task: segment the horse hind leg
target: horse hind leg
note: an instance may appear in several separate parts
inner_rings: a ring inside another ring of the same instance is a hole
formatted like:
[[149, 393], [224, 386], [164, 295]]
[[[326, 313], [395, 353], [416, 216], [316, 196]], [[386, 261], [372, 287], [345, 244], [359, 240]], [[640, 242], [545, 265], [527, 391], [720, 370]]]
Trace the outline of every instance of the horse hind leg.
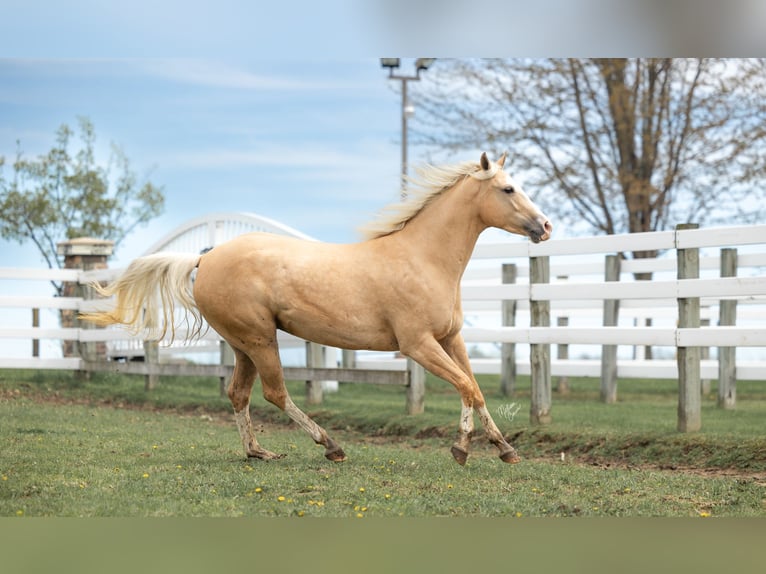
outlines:
[[233, 375], [227, 393], [234, 410], [235, 419], [242, 443], [247, 457], [265, 460], [271, 460], [280, 458], [284, 456], [270, 451], [264, 448], [257, 442], [253, 429], [249, 410], [251, 390], [257, 375], [256, 367], [250, 358], [244, 353], [235, 348], [235, 365]]
[[282, 410], [308, 434], [316, 443], [325, 446], [325, 457], [329, 460], [335, 462], [341, 462], [346, 460], [346, 454], [338, 444], [328, 436], [327, 432], [294, 404], [284, 384], [284, 378], [277, 346], [275, 343], [262, 347], [258, 347], [250, 353], [256, 364], [260, 373], [264, 398]]

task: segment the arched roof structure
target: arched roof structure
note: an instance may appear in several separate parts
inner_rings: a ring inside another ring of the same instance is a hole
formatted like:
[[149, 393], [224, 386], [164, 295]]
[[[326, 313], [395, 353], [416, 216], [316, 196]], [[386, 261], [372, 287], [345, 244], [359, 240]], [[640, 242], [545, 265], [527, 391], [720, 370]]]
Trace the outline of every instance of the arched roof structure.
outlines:
[[258, 231], [266, 232], [312, 240], [313, 238], [280, 222], [250, 212], [226, 212], [210, 214], [192, 219], [184, 223], [153, 244], [143, 255], [169, 251], [178, 252], [199, 253], [229, 240], [241, 234]]

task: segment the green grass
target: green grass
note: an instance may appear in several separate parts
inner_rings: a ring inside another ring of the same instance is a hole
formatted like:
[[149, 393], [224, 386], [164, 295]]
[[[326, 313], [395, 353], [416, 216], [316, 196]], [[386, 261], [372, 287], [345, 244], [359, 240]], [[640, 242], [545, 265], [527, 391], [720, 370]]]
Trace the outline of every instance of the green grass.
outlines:
[[[97, 376], [91, 381], [80, 381], [69, 373], [2, 372], [0, 381], [0, 516], [295, 516], [342, 517], [421, 516], [765, 516], [764, 498], [766, 389], [761, 382], [740, 383], [736, 411], [717, 410], [714, 397], [704, 398], [703, 432], [685, 435], [675, 432], [675, 389], [672, 382], [623, 381], [616, 406], [598, 403], [598, 381], [573, 380], [568, 396], [554, 395], [553, 424], [538, 428], [528, 425], [528, 386], [522, 384], [512, 400], [499, 395], [496, 378], [481, 378], [491, 412], [526, 460], [517, 465], [504, 465], [480, 436], [474, 439], [472, 455], [464, 468], [454, 463], [448, 453], [459, 414], [459, 397], [444, 382], [429, 380], [424, 415], [405, 416], [403, 388], [343, 384], [338, 394], [327, 394], [323, 405], [305, 408], [342, 444], [350, 459], [341, 465], [325, 461], [322, 450], [254, 392], [253, 419], [268, 422], [259, 439], [269, 449], [287, 454], [286, 458], [266, 463], [244, 459], [227, 398], [220, 398], [216, 379], [163, 379], [158, 389], [146, 394], [141, 377]], [[289, 384], [298, 405], [303, 403], [302, 383]], [[512, 421], [504, 405], [514, 402], [521, 408]], [[660, 470], [686, 467], [708, 471]]]

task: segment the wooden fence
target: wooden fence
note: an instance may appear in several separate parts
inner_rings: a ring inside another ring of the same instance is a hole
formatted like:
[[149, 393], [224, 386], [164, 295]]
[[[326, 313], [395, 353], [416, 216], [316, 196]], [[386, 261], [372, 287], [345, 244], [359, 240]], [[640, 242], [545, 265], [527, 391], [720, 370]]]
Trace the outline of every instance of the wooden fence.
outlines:
[[[582, 376], [601, 378], [601, 400], [616, 401], [618, 378], [666, 378], [679, 380], [679, 430], [690, 431], [700, 428], [700, 394], [706, 380], [718, 379], [719, 405], [730, 409], [736, 402], [736, 379], [766, 380], [766, 360], [736, 360], [736, 348], [766, 347], [766, 278], [763, 272], [766, 262], [766, 225], [754, 226], [698, 229], [680, 227], [673, 231], [553, 240], [539, 244], [517, 241], [479, 242], [461, 284], [464, 313], [470, 322], [462, 330], [469, 347], [500, 346], [499, 357], [471, 359], [476, 373], [500, 373], [502, 391], [512, 395], [517, 374], [532, 375], [531, 421], [545, 425], [551, 418], [551, 379]], [[0, 368], [44, 368], [135, 373], [146, 376], [148, 381], [165, 374], [203, 374], [225, 378], [231, 373], [230, 359], [216, 334], [210, 331], [194, 348], [202, 350], [220, 349], [222, 364], [195, 365], [166, 362], [177, 347], [162, 348], [160, 352], [119, 329], [16, 327], [2, 324], [0, 338], [76, 340], [81, 344], [81, 357], [43, 359], [38, 357], [0, 358]], [[285, 368], [288, 380], [332, 380], [404, 385], [407, 389], [408, 412], [417, 413], [423, 409], [422, 373], [402, 359], [343, 353], [342, 366], [334, 369], [316, 358], [322, 355], [304, 342], [280, 332], [282, 347], [306, 346], [307, 366]], [[117, 270], [101, 271], [0, 269], [0, 280], [13, 279], [56, 280], [83, 283], [112, 278]], [[0, 307], [88, 310], [94, 303], [80, 297], [60, 298], [24, 296], [0, 296]], [[126, 341], [133, 345], [133, 353], [147, 358], [143, 363], [94, 360], [91, 345], [103, 341], [116, 351]], [[650, 360], [640, 356], [644, 347], [672, 349], [673, 358]], [[622, 259], [618, 254], [658, 249], [664, 256], [644, 260]], [[577, 346], [594, 346], [598, 357], [568, 358], [566, 351]], [[308, 384], [309, 397], [321, 401], [316, 382]], [[617, 349], [635, 349], [633, 359], [619, 358]], [[529, 360], [517, 358], [521, 344], [529, 347]], [[634, 274], [653, 273], [652, 281], [635, 281]], [[559, 345], [558, 358], [551, 359], [550, 345]], [[708, 356], [713, 347], [716, 357]]]

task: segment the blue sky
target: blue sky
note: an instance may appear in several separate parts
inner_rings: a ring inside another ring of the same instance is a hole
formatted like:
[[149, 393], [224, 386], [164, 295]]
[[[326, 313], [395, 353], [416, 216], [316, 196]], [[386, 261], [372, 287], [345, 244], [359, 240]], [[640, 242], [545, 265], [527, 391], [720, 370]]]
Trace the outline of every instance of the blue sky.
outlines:
[[[735, 0], [718, 9], [716, 3], [616, 3], [605, 0], [543, 0], [535, 4], [489, 0], [419, 0], [344, 0], [273, 2], [258, 0], [134, 0], [130, 3], [93, 0], [4, 0], [0, 24], [0, 155], [13, 159], [18, 138], [26, 155], [35, 156], [51, 148], [55, 129], [63, 122], [74, 126], [78, 115], [88, 116], [95, 126], [101, 158], [106, 158], [110, 141], [121, 145], [138, 174], [149, 173], [152, 181], [165, 187], [166, 212], [126, 240], [112, 263], [121, 266], [185, 220], [212, 211], [251, 211], [273, 218], [325, 241], [354, 241], [355, 229], [398, 195], [400, 140], [399, 96], [379, 64], [378, 56], [537, 56], [698, 54], [751, 55], [763, 50], [762, 0]], [[0, 266], [42, 264], [33, 247], [0, 241]], [[410, 164], [425, 160], [422, 150], [410, 149]], [[413, 59], [404, 59], [404, 72], [411, 72]]]
[[[397, 198], [400, 166], [400, 95], [375, 57], [344, 60], [257, 60], [247, 63], [210, 59], [104, 59], [60, 60], [0, 59], [0, 154], [12, 161], [18, 138], [24, 155], [37, 156], [52, 147], [55, 129], [63, 122], [75, 127], [79, 115], [90, 117], [97, 133], [97, 154], [106, 162], [111, 141], [122, 146], [135, 170], [165, 188], [166, 206], [164, 214], [128, 238], [114, 259], [118, 264], [141, 253], [155, 241], [184, 221], [210, 212], [249, 211], [273, 218], [322, 240], [340, 242], [357, 240], [356, 228], [372, 216], [377, 209]], [[0, 252], [0, 265], [34, 265], [40, 258], [30, 258], [28, 249], [6, 242]], [[404, 72], [414, 71], [412, 61], [404, 59]], [[411, 159], [418, 162], [419, 150], [411, 148]]]

